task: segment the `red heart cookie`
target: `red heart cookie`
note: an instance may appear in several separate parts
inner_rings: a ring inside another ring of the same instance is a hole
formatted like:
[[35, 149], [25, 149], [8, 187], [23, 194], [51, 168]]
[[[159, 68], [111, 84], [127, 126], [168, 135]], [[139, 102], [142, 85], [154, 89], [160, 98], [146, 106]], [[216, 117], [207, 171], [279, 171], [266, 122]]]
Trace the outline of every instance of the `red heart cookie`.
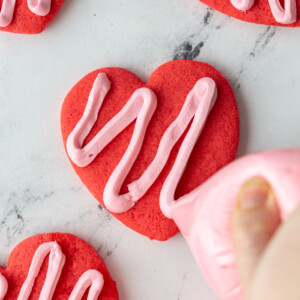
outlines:
[[89, 294], [89, 299], [118, 300], [118, 295], [115, 282], [111, 278], [105, 264], [93, 248], [84, 241], [77, 237], [70, 234], [61, 233], [40, 234], [29, 238], [20, 243], [12, 252], [9, 258], [6, 269], [0, 269], [0, 299], [10, 300], [23, 299], [67, 299], [71, 300], [80, 299], [86, 299]]
[[285, 26], [294, 27], [300, 26], [300, 0], [227, 0], [223, 1], [207, 0], [199, 0], [209, 6], [223, 13], [238, 19], [249, 22], [253, 23], [271, 25]]
[[[152, 239], [167, 240], [179, 231], [173, 221], [165, 217], [160, 210], [159, 198], [162, 187], [173, 165], [191, 120], [187, 118], [183, 108], [188, 99], [197, 99], [191, 93], [202, 79], [214, 84], [217, 91], [216, 101], [206, 121], [205, 127], [195, 144], [176, 191], [177, 198], [191, 191], [222, 167], [234, 159], [236, 154], [239, 136], [239, 117], [234, 95], [228, 82], [220, 72], [207, 64], [193, 61], [173, 61], [160, 66], [151, 76], [147, 84], [143, 83], [137, 76], [126, 70], [118, 68], [106, 68], [95, 71], [87, 75], [74, 86], [65, 99], [61, 113], [61, 128], [63, 140], [73, 167], [82, 181], [98, 201], [105, 207], [112, 202], [118, 205], [108, 207], [114, 216], [130, 228]], [[78, 144], [77, 138], [79, 138], [84, 149], [74, 149], [79, 158], [85, 157], [83, 163], [74, 163], [68, 151], [68, 143], [70, 149]], [[156, 164], [156, 169], [150, 169], [163, 139], [165, 148], [161, 152], [164, 162]], [[102, 146], [95, 144], [95, 152], [90, 152], [90, 145], [100, 137], [106, 144]], [[172, 122], [180, 116], [187, 119], [174, 127]], [[186, 124], [181, 136], [176, 130], [184, 121]], [[196, 91], [201, 98], [208, 88], [204, 87]], [[136, 122], [134, 113], [137, 108], [141, 110]], [[143, 175], [137, 188], [131, 186]], [[82, 125], [82, 132], [77, 134], [76, 127]], [[139, 194], [135, 202], [130, 201], [134, 194]], [[131, 120], [123, 119], [122, 115], [131, 115]], [[104, 102], [99, 104], [90, 102], [99, 99]], [[86, 116], [91, 119], [87, 121], [80, 120]], [[146, 185], [150, 185], [146, 191], [141, 192]], [[145, 169], [153, 171], [148, 172], [145, 180]], [[144, 99], [144, 105], [140, 105], [140, 99]], [[87, 137], [79, 137], [83, 132]], [[116, 212], [119, 208], [122, 213]], [[113, 126], [107, 130], [108, 126]]]
[[36, 34], [41, 32], [45, 29], [55, 16], [58, 12], [62, 5], [65, 0], [0, 0], [0, 30], [5, 31], [16, 33], [29, 34]]

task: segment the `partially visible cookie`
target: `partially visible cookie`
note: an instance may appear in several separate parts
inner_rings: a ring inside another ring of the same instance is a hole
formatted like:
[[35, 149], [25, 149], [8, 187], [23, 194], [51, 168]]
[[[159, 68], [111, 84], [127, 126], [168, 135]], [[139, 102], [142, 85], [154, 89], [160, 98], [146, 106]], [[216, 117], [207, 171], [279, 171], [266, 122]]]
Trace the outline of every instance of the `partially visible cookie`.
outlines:
[[0, 268], [0, 299], [11, 300], [17, 300], [18, 296], [22, 299], [30, 299], [34, 300], [41, 299], [51, 299], [55, 300], [64, 299], [87, 299], [88, 292], [91, 300], [118, 300], [118, 294], [115, 283], [111, 278], [105, 264], [93, 248], [81, 239], [73, 235], [64, 233], [50, 233], [48, 234], [42, 234], [31, 237], [25, 240], [15, 247], [9, 258], [6, 269]]
[[[182, 176], [178, 173], [180, 180], [175, 194], [176, 198], [190, 192], [222, 167], [234, 159], [236, 154], [239, 136], [239, 115], [234, 95], [229, 84], [223, 75], [209, 64], [184, 60], [169, 62], [159, 67], [151, 76], [147, 84], [143, 83], [135, 74], [120, 68], [105, 68], [92, 72], [79, 81], [66, 97], [61, 110], [61, 128], [63, 140], [74, 170], [96, 199], [118, 219], [130, 228], [152, 239], [167, 240], [178, 232], [178, 228], [173, 221], [165, 217], [160, 210], [159, 199], [161, 190], [173, 165], [193, 117], [192, 110], [199, 107], [199, 114], [203, 113], [205, 126], [195, 134], [199, 137], [194, 146]], [[215, 102], [210, 111], [201, 111], [206, 87], [200, 83], [207, 78], [214, 83], [215, 93]], [[180, 115], [185, 113], [183, 108], [188, 102], [187, 111], [189, 117], [175, 127], [183, 130], [181, 134], [172, 130], [173, 123]], [[149, 167], [155, 159], [160, 145], [164, 145], [153, 168]], [[135, 121], [137, 116], [139, 121]]]
[[285, 26], [292, 27], [296, 27], [300, 26], [300, 0], [287, 0], [283, 1], [273, 0], [226, 0], [221, 1], [209, 0], [199, 0], [209, 6], [221, 12], [238, 19], [249, 22], [253, 23], [269, 25]]
[[64, 1], [65, 0], [2, 0], [2, 7], [0, 2], [0, 30], [5, 31], [16, 33], [29, 34], [36, 34], [42, 32], [48, 25], [59, 11]]

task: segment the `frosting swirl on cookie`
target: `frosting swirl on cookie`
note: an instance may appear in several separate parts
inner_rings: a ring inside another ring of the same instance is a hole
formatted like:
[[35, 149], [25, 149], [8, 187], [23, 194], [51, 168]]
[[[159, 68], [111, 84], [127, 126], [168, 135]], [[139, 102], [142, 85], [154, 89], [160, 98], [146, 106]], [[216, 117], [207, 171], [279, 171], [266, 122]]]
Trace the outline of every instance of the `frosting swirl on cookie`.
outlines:
[[[40, 294], [39, 299], [46, 300], [51, 300], [53, 296], [65, 262], [65, 257], [60, 246], [55, 242], [47, 242], [40, 245], [34, 255], [29, 269], [27, 277], [19, 293], [17, 300], [27, 300], [30, 296], [36, 279], [39, 273], [45, 259], [49, 254], [49, 263], [45, 281]], [[76, 284], [68, 300], [80, 300], [83, 296], [88, 288], [90, 287], [88, 298], [90, 300], [96, 300], [101, 292], [104, 282], [102, 274], [96, 270], [87, 270], [80, 278]], [[8, 283], [4, 276], [0, 274], [0, 300], [4, 299], [8, 289]]]
[[[17, 0], [3, 0], [2, 4], [2, 8], [0, 5], [0, 27], [5, 27], [9, 26], [12, 21], [15, 9], [16, 1]], [[45, 16], [50, 12], [51, 8], [51, 0], [27, 0], [28, 8], [35, 14], [39, 16]]]
[[[284, 3], [284, 7], [286, 8], [283, 8], [279, 0], [269, 0], [269, 4], [273, 15], [275, 19], [278, 23], [285, 24], [291, 24], [296, 22], [297, 20], [297, 12], [296, 1], [294, 0], [285, 0]], [[244, 11], [251, 9], [253, 5], [255, 0], [230, 0], [233, 6], [239, 10]]]
[[136, 119], [134, 131], [128, 147], [120, 162], [111, 175], [105, 187], [103, 195], [104, 203], [109, 210], [116, 213], [126, 212], [133, 207], [138, 200], [142, 198], [158, 177], [165, 165], [174, 146], [193, 120], [192, 124], [181, 146], [174, 168], [175, 176], [173, 172], [167, 179], [164, 191], [168, 195], [167, 201], [161, 200], [161, 207], [166, 215], [173, 197], [172, 193], [174, 192], [183, 172], [189, 156], [204, 126], [209, 113], [217, 99], [217, 90], [215, 82], [210, 78], [203, 78], [197, 81], [195, 85], [188, 95], [179, 115], [167, 129], [162, 137], [157, 150], [156, 156], [140, 178], [128, 185], [128, 193], [120, 195], [120, 190], [141, 149], [148, 125], [156, 108], [157, 99], [154, 93], [148, 88], [141, 88], [135, 91], [121, 111], [110, 120], [97, 134], [90, 142], [83, 147], [84, 140], [90, 132], [96, 121], [104, 99], [110, 88], [110, 82], [105, 74], [99, 73], [95, 81], [82, 117], [68, 137], [66, 146], [68, 154], [73, 163], [80, 167], [84, 167], [91, 163], [102, 150], [107, 145], [122, 131]]
[[51, 0], [27, 0], [28, 6], [31, 11], [35, 14], [39, 16], [45, 16], [50, 12], [51, 6]]
[[2, 5], [0, 12], [0, 27], [7, 27], [11, 22], [12, 21], [15, 7], [16, 0], [3, 0]]

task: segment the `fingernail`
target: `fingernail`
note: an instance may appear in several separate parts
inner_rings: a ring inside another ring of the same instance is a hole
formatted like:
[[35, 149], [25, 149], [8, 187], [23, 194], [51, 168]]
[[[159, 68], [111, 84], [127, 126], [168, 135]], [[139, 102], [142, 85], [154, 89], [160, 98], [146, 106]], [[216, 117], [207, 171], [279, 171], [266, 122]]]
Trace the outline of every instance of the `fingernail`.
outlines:
[[238, 199], [240, 200], [238, 201], [240, 209], [244, 210], [248, 210], [260, 208], [265, 205], [267, 201], [271, 191], [271, 189], [269, 185], [266, 181], [261, 178], [252, 178], [244, 183], [241, 188], [240, 193]]

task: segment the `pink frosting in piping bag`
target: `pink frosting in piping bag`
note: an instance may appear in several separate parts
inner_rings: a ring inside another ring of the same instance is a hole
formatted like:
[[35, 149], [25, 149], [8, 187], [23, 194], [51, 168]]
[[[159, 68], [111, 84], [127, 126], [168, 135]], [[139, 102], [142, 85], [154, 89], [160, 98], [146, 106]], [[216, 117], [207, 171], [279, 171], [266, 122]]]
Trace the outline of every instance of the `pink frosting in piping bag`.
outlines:
[[[35, 280], [39, 273], [43, 263], [49, 253], [49, 263], [45, 281], [39, 297], [40, 300], [51, 300], [55, 291], [58, 282], [65, 262], [65, 256], [62, 251], [60, 246], [55, 242], [48, 242], [39, 246], [33, 257], [26, 280], [23, 284], [18, 296], [17, 300], [26, 300], [30, 297]], [[88, 300], [96, 300], [101, 292], [104, 282], [102, 274], [96, 270], [87, 270], [80, 278], [74, 288], [68, 300], [80, 300], [88, 288], [90, 287], [88, 296]], [[0, 274], [0, 300], [4, 299], [8, 289], [8, 283], [4, 276]]]
[[[1, 9], [0, 10], [0, 27], [5, 27], [9, 26], [12, 21], [14, 13], [15, 8], [16, 0], [3, 0]], [[50, 12], [51, 6], [51, 0], [27, 0], [28, 6], [31, 11], [35, 14], [39, 16], [45, 16]]]
[[225, 300], [242, 300], [242, 290], [236, 269], [230, 228], [231, 224], [232, 213], [238, 192], [242, 184], [248, 179], [255, 176], [259, 176], [266, 179], [274, 190], [282, 220], [286, 219], [300, 203], [300, 186], [299, 182], [300, 174], [300, 150], [277, 150], [251, 154], [237, 160], [222, 169], [193, 191], [176, 201], [172, 202], [170, 209], [172, 218], [176, 223], [186, 240], [199, 266], [221, 298]]
[[[107, 208], [116, 213], [125, 212], [132, 208], [135, 204], [147, 191], [158, 177], [165, 165], [172, 149], [184, 132], [193, 118], [192, 125], [181, 146], [176, 165], [177, 178], [172, 176], [167, 179], [168, 188], [164, 189], [169, 193], [171, 198], [172, 188], [175, 189], [185, 167], [188, 158], [205, 124], [208, 115], [216, 100], [217, 90], [215, 82], [209, 78], [203, 78], [198, 81], [188, 95], [179, 115], [168, 128], [161, 139], [156, 155], [154, 159], [139, 179], [128, 185], [128, 193], [119, 196], [120, 189], [134, 162], [142, 146], [147, 127], [156, 108], [157, 99], [154, 93], [148, 88], [141, 88], [135, 91], [122, 110], [106, 124], [88, 144], [82, 147], [84, 141], [97, 119], [99, 110], [110, 87], [110, 82], [105, 74], [99, 73], [94, 83], [83, 115], [67, 139], [67, 151], [71, 160], [78, 166], [83, 167], [89, 164], [102, 150], [108, 144], [123, 130], [136, 119], [134, 131], [129, 145], [124, 155], [110, 177], [104, 190], [103, 199]], [[170, 198], [167, 202], [161, 201], [162, 209], [167, 213]], [[186, 161], [182, 156], [188, 155]]]
[[[285, 8], [283, 8], [279, 0], [269, 0], [269, 4], [273, 15], [275, 19], [278, 23], [285, 24], [291, 24], [297, 21], [297, 13], [296, 0], [285, 0], [284, 4]], [[244, 11], [246, 11], [250, 9], [253, 5], [255, 0], [230, 0], [233, 6], [239, 10]]]

